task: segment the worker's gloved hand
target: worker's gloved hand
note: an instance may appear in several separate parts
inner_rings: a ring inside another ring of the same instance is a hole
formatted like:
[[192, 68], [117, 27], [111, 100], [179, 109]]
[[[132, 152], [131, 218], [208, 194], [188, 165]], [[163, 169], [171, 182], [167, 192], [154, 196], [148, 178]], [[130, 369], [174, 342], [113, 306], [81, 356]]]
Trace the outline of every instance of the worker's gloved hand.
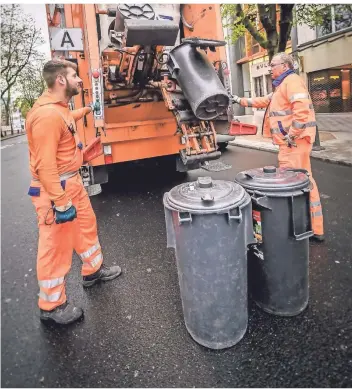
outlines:
[[85, 106], [91, 109], [91, 112], [94, 112], [94, 104], [92, 103], [90, 103]]
[[99, 103], [90, 103], [86, 106], [90, 108], [91, 108], [91, 112], [93, 112], [93, 113], [98, 111], [100, 110], [100, 106]]
[[240, 97], [236, 95], [232, 95], [232, 101], [233, 105], [235, 103], [240, 104], [241, 99]]
[[61, 224], [66, 222], [73, 221], [77, 216], [76, 208], [73, 206], [71, 200], [68, 205], [60, 207], [54, 207], [55, 213], [55, 218], [56, 224]]
[[294, 139], [294, 137], [293, 137], [288, 134], [284, 136], [285, 141], [287, 146], [290, 147], [297, 147], [297, 145]]

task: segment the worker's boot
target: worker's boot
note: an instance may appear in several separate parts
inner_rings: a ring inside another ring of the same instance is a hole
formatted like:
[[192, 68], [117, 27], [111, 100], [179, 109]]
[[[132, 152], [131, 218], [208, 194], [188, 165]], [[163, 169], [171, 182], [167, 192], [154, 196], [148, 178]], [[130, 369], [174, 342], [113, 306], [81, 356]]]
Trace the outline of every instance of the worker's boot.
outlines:
[[116, 266], [108, 267], [103, 264], [102, 265], [98, 271], [88, 276], [84, 276], [83, 279], [83, 286], [85, 287], [89, 287], [93, 285], [99, 281], [107, 281], [112, 280], [119, 276], [122, 272], [120, 267]]
[[47, 311], [40, 309], [40, 319], [43, 321], [53, 321], [58, 324], [65, 325], [72, 323], [80, 319], [83, 315], [83, 310], [70, 304], [66, 302], [58, 307], [51, 311]]
[[325, 241], [325, 236], [323, 235], [314, 234], [314, 235], [310, 237], [310, 240], [315, 241], [320, 243]]

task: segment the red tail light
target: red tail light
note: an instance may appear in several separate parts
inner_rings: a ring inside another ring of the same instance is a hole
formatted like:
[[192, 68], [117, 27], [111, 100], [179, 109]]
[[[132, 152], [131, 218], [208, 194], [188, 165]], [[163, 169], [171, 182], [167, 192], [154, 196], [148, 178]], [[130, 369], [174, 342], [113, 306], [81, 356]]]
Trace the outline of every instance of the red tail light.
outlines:
[[233, 121], [232, 120], [231, 125], [229, 132], [229, 135], [235, 136], [236, 135], [256, 135], [257, 131], [257, 126], [239, 122], [240, 121]]

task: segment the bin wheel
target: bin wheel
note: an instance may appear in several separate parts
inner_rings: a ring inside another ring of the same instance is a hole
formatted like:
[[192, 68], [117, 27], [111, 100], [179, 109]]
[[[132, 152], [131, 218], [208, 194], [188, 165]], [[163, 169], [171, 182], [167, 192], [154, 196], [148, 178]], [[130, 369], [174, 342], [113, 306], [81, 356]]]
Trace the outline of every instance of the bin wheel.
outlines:
[[228, 146], [228, 142], [220, 142], [222, 143], [218, 143], [218, 150], [220, 151], [224, 151], [226, 150]]

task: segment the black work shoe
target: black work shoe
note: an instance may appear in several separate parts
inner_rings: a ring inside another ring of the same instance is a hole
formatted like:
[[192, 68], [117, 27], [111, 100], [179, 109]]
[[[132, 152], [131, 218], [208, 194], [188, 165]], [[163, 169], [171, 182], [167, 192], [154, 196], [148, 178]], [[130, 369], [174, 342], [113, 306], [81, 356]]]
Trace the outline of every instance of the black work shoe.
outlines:
[[122, 271], [120, 267], [116, 266], [108, 267], [103, 264], [102, 265], [98, 271], [88, 276], [84, 276], [83, 279], [83, 286], [85, 287], [89, 287], [93, 285], [99, 281], [107, 281], [112, 280], [119, 276], [120, 275]]
[[325, 238], [325, 236], [323, 235], [318, 235], [316, 234], [312, 236], [311, 235], [310, 240], [318, 242], [324, 242]]
[[51, 311], [47, 311], [40, 309], [40, 320], [45, 321], [53, 321], [58, 324], [67, 325], [79, 319], [83, 316], [83, 310], [70, 304], [66, 302]]

